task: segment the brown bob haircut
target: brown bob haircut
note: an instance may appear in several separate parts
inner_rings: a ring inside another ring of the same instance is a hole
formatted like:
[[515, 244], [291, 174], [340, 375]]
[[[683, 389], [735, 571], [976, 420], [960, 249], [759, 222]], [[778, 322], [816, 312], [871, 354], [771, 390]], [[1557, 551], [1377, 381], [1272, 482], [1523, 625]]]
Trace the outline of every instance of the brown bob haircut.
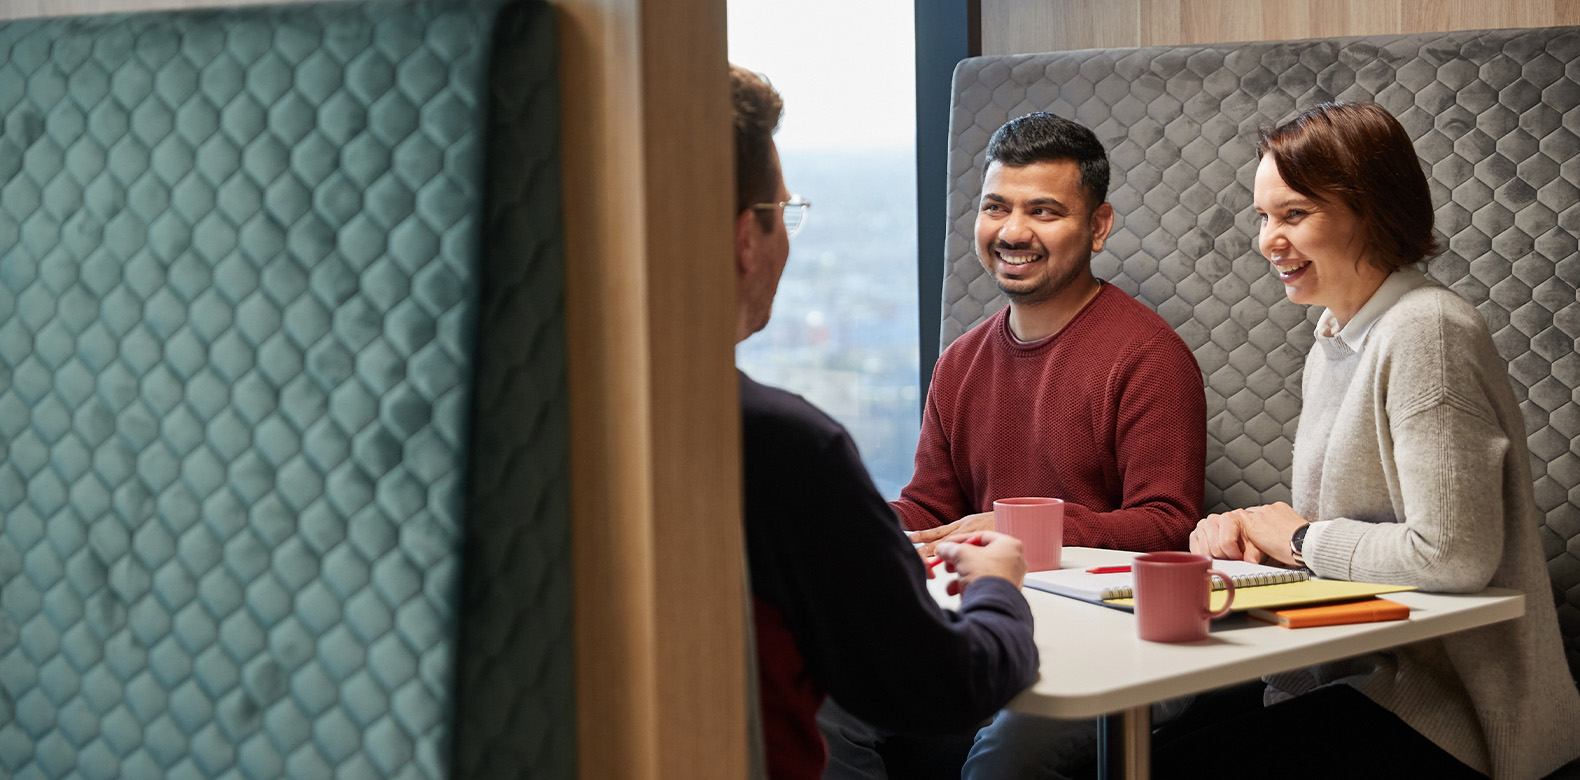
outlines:
[[[757, 203], [772, 201], [777, 190], [776, 170], [771, 155], [772, 137], [777, 129], [783, 112], [783, 100], [764, 76], [732, 64], [730, 68], [734, 140], [736, 164], [736, 215]], [[771, 230], [774, 215], [766, 211], [759, 211], [758, 220], [764, 231]]]
[[1282, 179], [1294, 191], [1319, 201], [1346, 207], [1355, 215], [1372, 264], [1389, 273], [1427, 259], [1439, 250], [1433, 232], [1434, 216], [1429, 187], [1408, 133], [1387, 110], [1372, 102], [1339, 102], [1317, 104], [1283, 125], [1262, 131], [1257, 154], [1271, 155]]

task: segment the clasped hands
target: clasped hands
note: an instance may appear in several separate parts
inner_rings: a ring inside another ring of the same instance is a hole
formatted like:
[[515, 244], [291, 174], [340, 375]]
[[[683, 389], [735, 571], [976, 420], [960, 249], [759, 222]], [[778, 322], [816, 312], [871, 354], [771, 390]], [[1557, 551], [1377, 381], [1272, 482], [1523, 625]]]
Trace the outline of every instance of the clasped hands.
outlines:
[[1296, 565], [1290, 544], [1294, 532], [1308, 521], [1283, 502], [1268, 504], [1211, 515], [1199, 521], [1189, 538], [1191, 552], [1221, 559], [1262, 563], [1272, 559], [1286, 565]]

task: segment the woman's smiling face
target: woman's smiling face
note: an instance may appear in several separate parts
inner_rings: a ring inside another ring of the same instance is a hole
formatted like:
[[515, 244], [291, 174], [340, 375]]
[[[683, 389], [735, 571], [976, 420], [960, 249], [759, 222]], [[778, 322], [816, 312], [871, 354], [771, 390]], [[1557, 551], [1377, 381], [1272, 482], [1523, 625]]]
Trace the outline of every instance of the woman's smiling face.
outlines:
[[1280, 175], [1272, 154], [1263, 155], [1254, 180], [1254, 203], [1260, 226], [1258, 244], [1260, 252], [1271, 262], [1291, 302], [1327, 307], [1342, 325], [1350, 320], [1384, 281], [1388, 273], [1369, 262], [1358, 218], [1339, 202], [1313, 199], [1290, 188]]

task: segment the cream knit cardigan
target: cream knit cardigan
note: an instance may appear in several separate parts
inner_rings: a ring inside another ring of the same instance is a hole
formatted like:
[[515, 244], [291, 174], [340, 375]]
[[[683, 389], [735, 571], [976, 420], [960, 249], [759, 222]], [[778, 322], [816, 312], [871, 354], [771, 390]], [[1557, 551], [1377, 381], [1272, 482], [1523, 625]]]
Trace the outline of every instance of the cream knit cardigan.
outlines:
[[1491, 585], [1525, 592], [1525, 616], [1519, 619], [1268, 679], [1270, 701], [1339, 680], [1348, 682], [1465, 763], [1496, 778], [1537, 778], [1580, 755], [1580, 699], [1563, 658], [1549, 579], [1540, 549], [1524, 422], [1509, 382], [1506, 366], [1475, 307], [1444, 287], [1431, 282], [1406, 293], [1374, 323], [1357, 354], [1338, 338], [1319, 336], [1304, 368], [1302, 408], [1293, 459], [1293, 508], [1315, 524], [1303, 552], [1308, 565], [1320, 577], [1407, 584], [1435, 592], [1474, 592]]

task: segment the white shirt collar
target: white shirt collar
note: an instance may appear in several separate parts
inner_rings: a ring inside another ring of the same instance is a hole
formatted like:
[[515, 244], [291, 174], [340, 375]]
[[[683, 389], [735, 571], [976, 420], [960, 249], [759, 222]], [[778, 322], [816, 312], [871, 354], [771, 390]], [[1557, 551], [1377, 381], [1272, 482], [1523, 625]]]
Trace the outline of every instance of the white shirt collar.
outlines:
[[1326, 309], [1320, 317], [1316, 331], [1318, 337], [1337, 337], [1354, 352], [1360, 352], [1365, 339], [1374, 323], [1407, 293], [1429, 283], [1429, 279], [1419, 268], [1412, 266], [1391, 273], [1351, 320], [1340, 329], [1336, 318]]

